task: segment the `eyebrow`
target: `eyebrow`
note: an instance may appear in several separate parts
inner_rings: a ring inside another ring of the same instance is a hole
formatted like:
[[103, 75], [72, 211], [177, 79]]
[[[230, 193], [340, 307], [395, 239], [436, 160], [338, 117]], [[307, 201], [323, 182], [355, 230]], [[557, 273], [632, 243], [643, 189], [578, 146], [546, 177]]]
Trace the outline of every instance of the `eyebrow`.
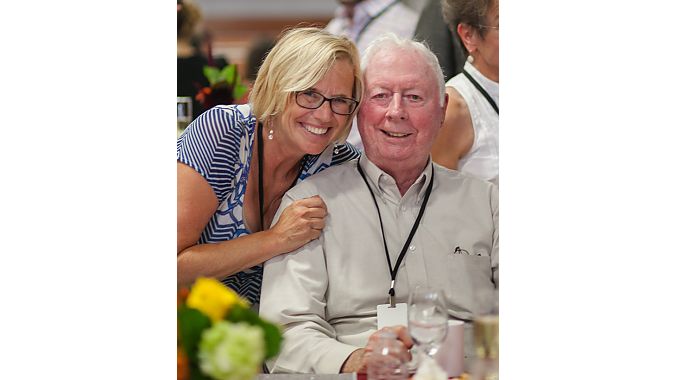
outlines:
[[318, 93], [325, 97], [335, 98], [339, 97], [346, 98], [350, 98], [351, 100], [351, 95], [341, 94], [343, 93], [336, 94], [332, 94], [328, 95], [328, 96], [321, 91], [319, 91], [316, 87], [311, 87], [311, 88], [302, 91], [313, 91]]

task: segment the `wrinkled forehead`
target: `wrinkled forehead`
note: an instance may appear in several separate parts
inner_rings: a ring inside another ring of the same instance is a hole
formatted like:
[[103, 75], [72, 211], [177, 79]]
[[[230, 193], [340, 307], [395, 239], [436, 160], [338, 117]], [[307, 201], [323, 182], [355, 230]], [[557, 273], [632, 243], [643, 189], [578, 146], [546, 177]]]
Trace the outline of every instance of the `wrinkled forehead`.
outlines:
[[400, 82], [413, 83], [435, 86], [435, 75], [427, 59], [417, 50], [398, 48], [384, 49], [376, 53], [371, 59], [364, 71], [364, 77], [369, 86], [378, 83], [396, 83]]

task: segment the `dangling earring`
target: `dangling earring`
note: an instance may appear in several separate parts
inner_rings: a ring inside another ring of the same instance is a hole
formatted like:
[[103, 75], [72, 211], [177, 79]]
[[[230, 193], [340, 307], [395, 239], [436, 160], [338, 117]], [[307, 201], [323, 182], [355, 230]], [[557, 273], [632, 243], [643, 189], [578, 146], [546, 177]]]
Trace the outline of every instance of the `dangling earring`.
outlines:
[[467, 58], [467, 60], [470, 64], [474, 62], [474, 58], [470, 53]]
[[269, 132], [267, 138], [270, 140], [272, 140], [274, 136], [273, 123], [274, 122], [270, 121]]
[[338, 141], [334, 142], [334, 149], [333, 151], [335, 155], [338, 155], [340, 151], [338, 147], [339, 145]]

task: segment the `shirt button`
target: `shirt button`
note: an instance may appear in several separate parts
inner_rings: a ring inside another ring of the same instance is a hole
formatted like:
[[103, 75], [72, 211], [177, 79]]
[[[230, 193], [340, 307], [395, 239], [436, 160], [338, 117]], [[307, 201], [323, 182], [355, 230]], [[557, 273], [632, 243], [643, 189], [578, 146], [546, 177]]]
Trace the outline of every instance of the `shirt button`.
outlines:
[[407, 208], [406, 206], [402, 206], [401, 208], [402, 212], [406, 212]]
[[408, 248], [412, 251], [415, 251], [416, 249], [415, 245], [412, 245]]

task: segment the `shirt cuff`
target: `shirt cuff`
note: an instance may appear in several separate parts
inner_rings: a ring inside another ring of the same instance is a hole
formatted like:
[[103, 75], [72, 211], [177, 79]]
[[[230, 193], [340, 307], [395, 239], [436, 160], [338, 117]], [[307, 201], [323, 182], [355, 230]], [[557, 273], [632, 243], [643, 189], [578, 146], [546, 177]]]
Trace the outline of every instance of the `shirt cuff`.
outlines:
[[339, 374], [342, 366], [349, 356], [352, 353], [362, 347], [358, 347], [338, 342], [329, 349], [320, 357], [315, 365], [315, 372], [319, 374]]

